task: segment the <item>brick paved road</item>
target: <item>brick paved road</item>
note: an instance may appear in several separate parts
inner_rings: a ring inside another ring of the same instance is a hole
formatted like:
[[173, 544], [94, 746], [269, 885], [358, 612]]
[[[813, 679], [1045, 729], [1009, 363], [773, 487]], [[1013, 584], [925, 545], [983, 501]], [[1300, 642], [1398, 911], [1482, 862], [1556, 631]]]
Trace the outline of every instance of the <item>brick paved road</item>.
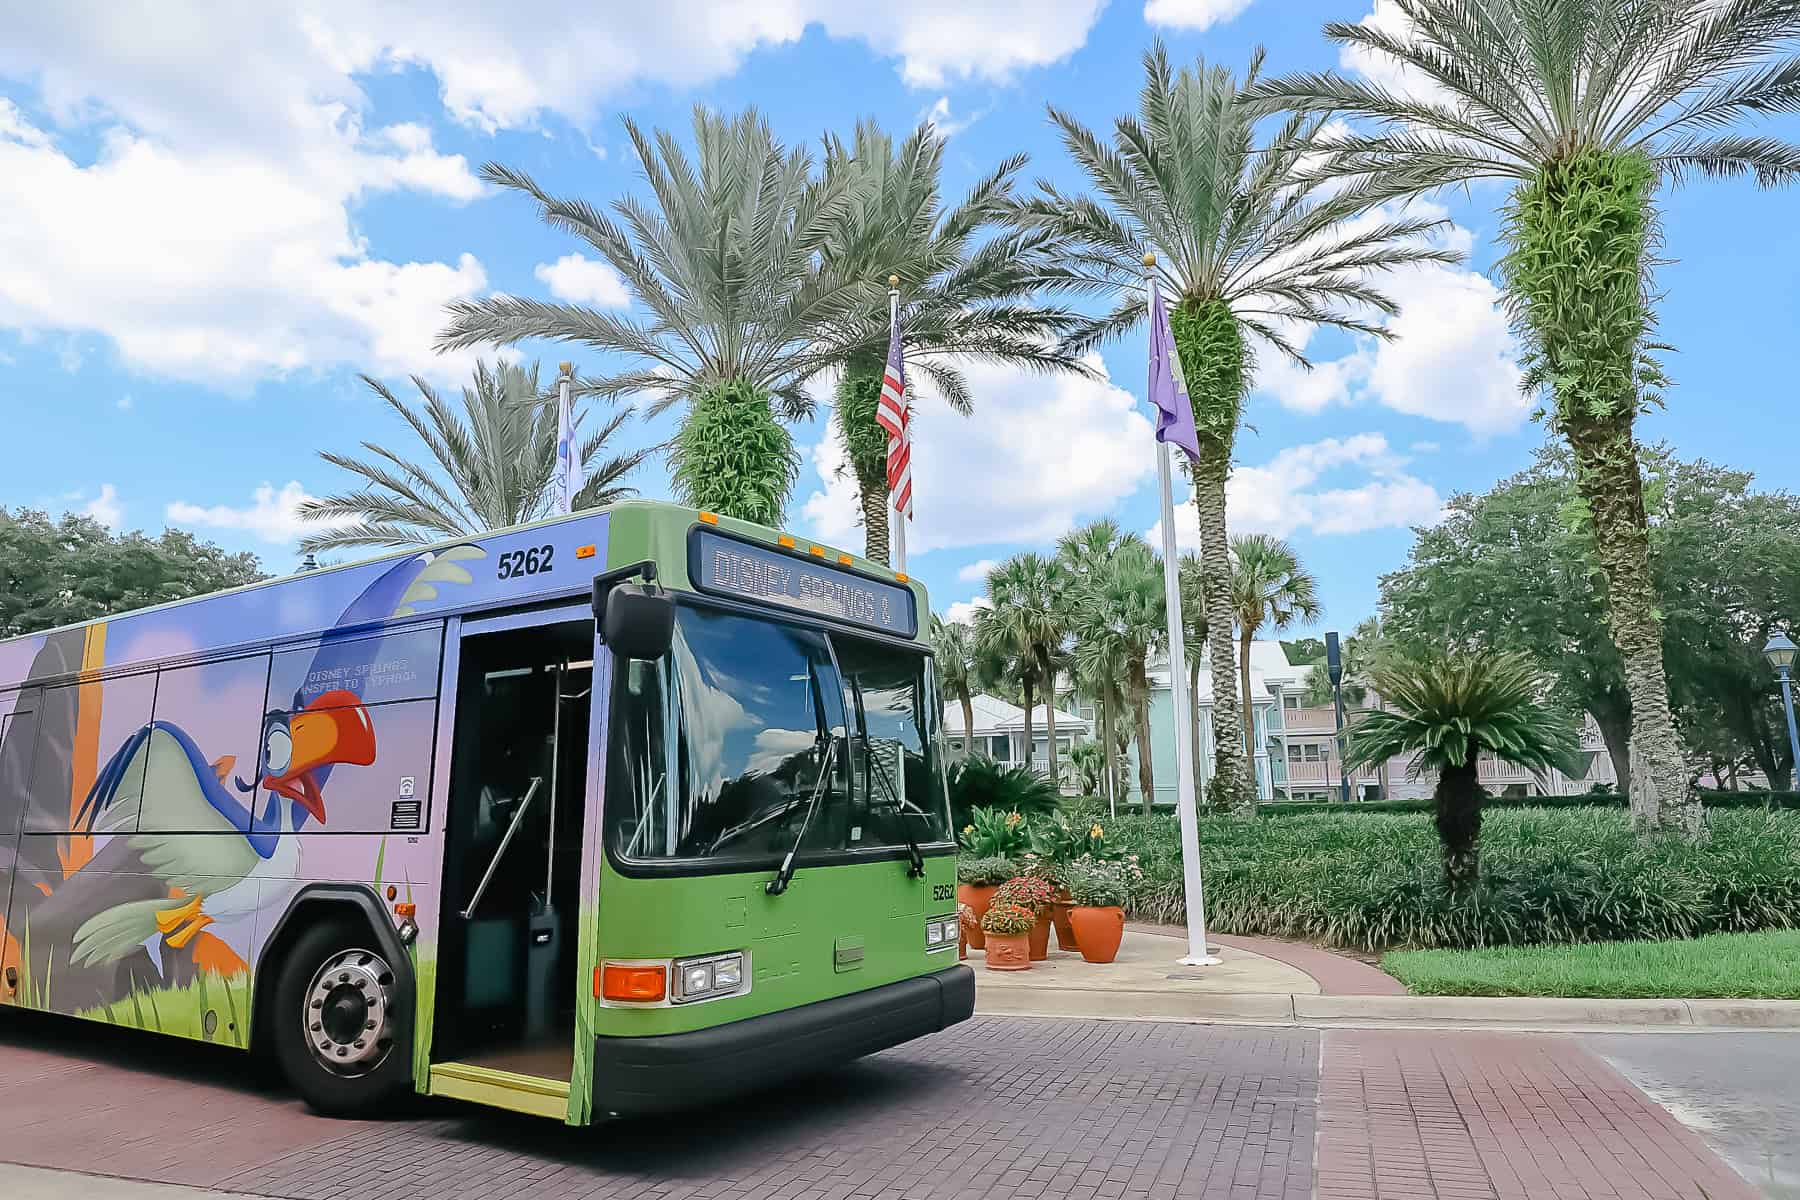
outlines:
[[236, 1056], [8, 1013], [0, 1025], [0, 1075], [10, 1094], [0, 1109], [0, 1160], [179, 1182], [284, 1197], [380, 1198], [635, 1197], [907, 1198], [1002, 1197], [1302, 1200], [1311, 1194], [1319, 1035], [1301, 1030], [985, 1018], [783, 1091], [670, 1121], [627, 1123], [580, 1131], [468, 1109], [424, 1104], [403, 1118], [367, 1125], [313, 1118], [276, 1087], [253, 1082]]

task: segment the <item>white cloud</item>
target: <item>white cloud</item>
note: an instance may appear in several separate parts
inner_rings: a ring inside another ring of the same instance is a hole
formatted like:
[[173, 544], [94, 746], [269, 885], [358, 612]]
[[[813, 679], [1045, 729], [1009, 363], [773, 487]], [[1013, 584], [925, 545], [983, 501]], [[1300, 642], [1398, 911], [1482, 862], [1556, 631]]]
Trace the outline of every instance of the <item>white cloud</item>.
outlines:
[[980, 559], [961, 568], [957, 573], [958, 580], [966, 582], [984, 582], [988, 575], [997, 564], [994, 559]]
[[179, 500], [168, 505], [165, 514], [170, 522], [182, 525], [245, 531], [270, 544], [290, 544], [304, 534], [319, 531], [326, 526], [319, 523], [303, 521], [297, 512], [301, 504], [313, 498], [298, 481], [290, 481], [278, 490], [271, 484], [265, 483], [255, 489], [251, 503], [241, 507], [222, 505], [205, 507]]
[[965, 130], [985, 116], [987, 109], [959, 117], [953, 115], [950, 104], [949, 96], [940, 96], [927, 110], [920, 114], [918, 119], [929, 122], [938, 136], [946, 140]]
[[1143, 13], [1145, 22], [1151, 25], [1203, 32], [1215, 24], [1229, 22], [1248, 8], [1253, 0], [1146, 0]]
[[109, 528], [116, 530], [120, 525], [123, 515], [123, 506], [119, 503], [117, 490], [112, 483], [103, 483], [97, 496], [84, 505], [81, 511]]
[[991, 603], [986, 596], [978, 596], [969, 601], [954, 602], [942, 613], [944, 620], [972, 626], [977, 612], [991, 607]]
[[818, 736], [817, 731], [779, 728], [764, 728], [756, 733], [746, 764], [746, 771], [768, 773], [778, 769], [796, 755], [804, 753], [814, 747]]
[[[1379, 275], [1372, 281], [1401, 307], [1399, 315], [1384, 321], [1393, 339], [1361, 338], [1349, 355], [1317, 362], [1309, 372], [1270, 352], [1258, 372], [1257, 387], [1291, 410], [1316, 413], [1333, 404], [1375, 403], [1400, 412], [1466, 427], [1480, 437], [1513, 431], [1528, 418], [1533, 402], [1521, 392], [1517, 347], [1500, 304], [1500, 292], [1486, 276], [1461, 268], [1432, 263], [1412, 265]], [[1471, 231], [1451, 225], [1435, 235], [1438, 245], [1466, 254], [1474, 243]], [[1416, 202], [1407, 212], [1441, 220], [1449, 211], [1436, 203]], [[1389, 219], [1398, 213], [1385, 207], [1358, 219], [1366, 224]], [[1287, 331], [1305, 347], [1312, 331], [1295, 327]]]
[[608, 263], [589, 259], [577, 252], [558, 258], [554, 263], [539, 263], [534, 270], [535, 277], [546, 285], [553, 296], [562, 300], [611, 308], [629, 307], [631, 299], [623, 280]]
[[[1406, 65], [1386, 54], [1370, 51], [1357, 44], [1340, 48], [1339, 61], [1344, 69], [1361, 75], [1387, 90], [1425, 102], [1444, 102], [1448, 95], [1433, 81], [1414, 68]], [[1411, 41], [1414, 27], [1406, 14], [1391, 0], [1374, 0], [1371, 10], [1357, 24], [1373, 29], [1401, 42]]]
[[[914, 411], [913, 477], [916, 519], [908, 532], [908, 550], [915, 555], [938, 549], [1009, 542], [1049, 541], [1084, 517], [1107, 511], [1155, 473], [1153, 426], [1130, 394], [1103, 377], [1047, 376], [974, 361], [963, 366], [976, 402], [972, 417], [957, 416], [915, 372], [920, 383]], [[813, 491], [803, 504], [803, 518], [820, 541], [845, 546], [860, 544], [855, 480], [844, 471], [840, 437], [832, 426], [810, 453], [825, 488]], [[1103, 371], [1099, 357], [1086, 360]]]
[[1440, 442], [1422, 440], [1411, 443], [1410, 449], [1416, 454], [1430, 454], [1439, 452], [1442, 448]]
[[[1433, 523], [1442, 509], [1442, 499], [1432, 485], [1404, 471], [1408, 459], [1393, 452], [1382, 434], [1369, 432], [1342, 439], [1331, 438], [1285, 449], [1264, 465], [1235, 467], [1227, 486], [1227, 519], [1231, 533], [1264, 532], [1284, 537], [1299, 530], [1326, 536]], [[1177, 509], [1177, 542], [1184, 549], [1199, 548], [1197, 516], [1191, 503]], [[1317, 488], [1326, 477], [1354, 472], [1365, 480], [1352, 487]], [[1149, 533], [1153, 545], [1160, 545], [1160, 521]]]

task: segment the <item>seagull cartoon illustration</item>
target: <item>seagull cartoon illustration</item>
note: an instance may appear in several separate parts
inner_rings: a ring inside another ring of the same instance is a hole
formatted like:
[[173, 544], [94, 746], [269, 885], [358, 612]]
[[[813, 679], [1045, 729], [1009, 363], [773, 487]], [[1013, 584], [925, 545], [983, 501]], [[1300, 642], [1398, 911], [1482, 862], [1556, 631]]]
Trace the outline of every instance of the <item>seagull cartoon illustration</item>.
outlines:
[[[326, 825], [325, 785], [336, 765], [373, 765], [378, 751], [369, 710], [355, 693], [337, 688], [303, 702], [304, 689], [295, 693], [290, 706], [265, 713], [253, 780], [235, 779], [238, 794], [254, 793], [259, 786], [266, 797], [259, 809], [225, 785], [235, 760], [209, 761], [192, 736], [172, 721], [154, 720], [132, 734], [99, 773], [77, 817], [77, 828], [97, 836], [118, 835], [167, 890], [167, 897], [121, 903], [100, 911], [76, 929], [70, 962], [75, 966], [110, 965], [157, 936], [179, 951], [211, 923], [248, 915], [259, 907], [262, 881], [294, 878], [301, 849], [291, 836], [313, 822]], [[375, 621], [413, 614], [417, 605], [437, 598], [439, 585], [472, 580], [462, 561], [485, 555], [478, 546], [463, 545], [411, 557], [387, 571], [350, 603], [316, 652], [305, 678], [354, 678], [378, 652], [380, 639], [343, 636]]]

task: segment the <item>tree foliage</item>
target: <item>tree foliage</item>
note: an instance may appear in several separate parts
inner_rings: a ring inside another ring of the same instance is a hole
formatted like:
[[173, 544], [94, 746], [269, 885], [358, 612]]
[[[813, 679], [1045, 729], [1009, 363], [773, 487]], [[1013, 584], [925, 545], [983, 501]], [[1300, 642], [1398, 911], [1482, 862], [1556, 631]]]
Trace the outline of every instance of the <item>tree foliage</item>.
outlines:
[[53, 519], [40, 510], [0, 510], [0, 637], [12, 637], [252, 583], [265, 577], [254, 554], [231, 554], [182, 530], [168, 529], [155, 539], [139, 532], [116, 535], [91, 517], [69, 514]]
[[[302, 551], [419, 545], [521, 524], [549, 515], [555, 500], [559, 418], [553, 395], [539, 388], [539, 365], [477, 362], [470, 386], [463, 387], [460, 410], [417, 375], [412, 380], [423, 401], [419, 409], [408, 406], [379, 381], [364, 375], [364, 382], [416, 437], [425, 454], [364, 441], [369, 459], [322, 451], [320, 457], [360, 478], [359, 489], [304, 502], [299, 515], [321, 527], [301, 540]], [[583, 438], [576, 449], [587, 479], [572, 503], [575, 510], [597, 507], [637, 494], [624, 480], [651, 452], [647, 449], [613, 453], [610, 444], [635, 414], [623, 407]]]
[[670, 447], [671, 483], [678, 499], [689, 506], [725, 514], [769, 526], [781, 525], [785, 502], [800, 469], [800, 456], [787, 429], [776, 419], [766, 394], [741, 381], [716, 384], [697, 395], [684, 415]]

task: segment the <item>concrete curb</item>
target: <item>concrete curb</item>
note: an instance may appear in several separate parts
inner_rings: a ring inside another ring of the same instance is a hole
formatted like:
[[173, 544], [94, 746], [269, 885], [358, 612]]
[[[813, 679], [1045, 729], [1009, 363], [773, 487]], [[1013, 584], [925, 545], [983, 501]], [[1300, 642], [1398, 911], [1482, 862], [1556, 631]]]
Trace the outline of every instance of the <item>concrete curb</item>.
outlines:
[[1329, 1026], [1421, 1026], [1531, 1029], [1691, 1030], [1800, 1029], [1800, 1000], [1609, 999], [1278, 994], [1224, 994], [1033, 987], [1029, 988], [978, 988], [976, 1011], [982, 1015], [1036, 1016], [1086, 1019]]

